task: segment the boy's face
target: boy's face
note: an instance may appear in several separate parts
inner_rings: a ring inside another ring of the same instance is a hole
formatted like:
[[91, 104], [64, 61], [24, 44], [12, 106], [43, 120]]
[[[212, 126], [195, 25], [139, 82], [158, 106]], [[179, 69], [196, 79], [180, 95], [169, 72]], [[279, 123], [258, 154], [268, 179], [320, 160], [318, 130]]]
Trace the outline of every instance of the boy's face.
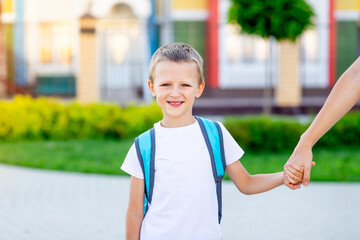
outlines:
[[149, 88], [152, 94], [156, 99], [163, 112], [164, 120], [171, 121], [178, 121], [186, 123], [188, 121], [192, 121], [192, 109], [195, 98], [201, 97], [205, 84], [203, 81], [200, 85], [198, 78], [197, 64], [194, 62], [188, 62], [178, 63], [170, 61], [161, 61], [156, 66], [153, 83], [148, 82]]

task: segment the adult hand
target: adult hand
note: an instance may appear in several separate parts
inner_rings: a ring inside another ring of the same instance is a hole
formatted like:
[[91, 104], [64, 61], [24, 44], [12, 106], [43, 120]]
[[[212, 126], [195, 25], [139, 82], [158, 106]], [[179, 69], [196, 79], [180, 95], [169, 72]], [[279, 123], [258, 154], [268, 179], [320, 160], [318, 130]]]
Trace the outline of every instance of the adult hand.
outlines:
[[286, 173], [290, 171], [289, 163], [290, 165], [291, 163], [293, 168], [297, 166], [301, 167], [300, 171], [303, 170], [303, 181], [299, 182], [296, 183], [287, 178], [284, 179], [284, 184], [290, 188], [292, 189], [296, 189], [300, 188], [301, 183], [305, 184], [304, 185], [304, 186], [308, 186], [310, 179], [310, 175], [311, 167], [315, 165], [315, 162], [312, 161], [313, 156], [311, 148], [298, 145], [284, 166], [284, 172]]
[[304, 170], [304, 167], [302, 167], [298, 165], [295, 163], [286, 163], [288, 164], [284, 165], [284, 184], [286, 185], [293, 190], [300, 188], [300, 185], [302, 182]]

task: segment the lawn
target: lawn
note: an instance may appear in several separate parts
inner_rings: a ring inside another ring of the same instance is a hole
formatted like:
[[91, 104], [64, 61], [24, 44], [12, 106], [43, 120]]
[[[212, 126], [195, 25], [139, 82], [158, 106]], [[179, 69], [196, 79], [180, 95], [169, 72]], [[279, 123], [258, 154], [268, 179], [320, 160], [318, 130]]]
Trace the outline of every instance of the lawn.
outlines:
[[0, 162], [8, 164], [25, 166], [30, 167], [57, 170], [76, 172], [112, 174], [125, 174], [120, 170], [120, 166], [129, 148], [133, 142], [133, 140], [122, 141], [108, 140], [71, 140], [67, 141], [46, 141], [26, 142], [0, 143]]
[[[77, 172], [125, 175], [119, 168], [128, 150], [133, 142], [133, 140], [70, 140], [68, 141], [48, 141], [22, 142], [0, 143], [0, 162], [8, 164], [47, 169]], [[338, 149], [314, 149], [314, 160], [317, 164], [313, 169], [311, 175], [311, 180], [320, 181], [360, 181], [360, 149], [349, 148], [347, 149], [342, 148]], [[241, 161], [247, 170], [252, 174], [282, 171], [283, 165], [292, 152], [280, 153], [249, 153], [245, 148], [246, 153]]]

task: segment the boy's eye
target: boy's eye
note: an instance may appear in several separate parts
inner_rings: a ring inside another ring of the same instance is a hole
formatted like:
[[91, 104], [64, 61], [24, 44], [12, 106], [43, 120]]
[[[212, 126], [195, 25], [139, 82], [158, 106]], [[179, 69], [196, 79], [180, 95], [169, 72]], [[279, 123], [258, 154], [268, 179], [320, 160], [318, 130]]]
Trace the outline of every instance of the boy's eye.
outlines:
[[190, 87], [190, 85], [188, 84], [182, 84], [183, 87]]
[[159, 85], [165, 87], [167, 87], [171, 85], [167, 83], [166, 83]]

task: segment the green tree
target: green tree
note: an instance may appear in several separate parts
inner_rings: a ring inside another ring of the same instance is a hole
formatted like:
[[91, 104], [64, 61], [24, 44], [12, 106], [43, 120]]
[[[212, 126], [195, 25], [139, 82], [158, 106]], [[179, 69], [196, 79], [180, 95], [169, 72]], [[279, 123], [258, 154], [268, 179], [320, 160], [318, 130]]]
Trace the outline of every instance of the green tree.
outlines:
[[304, 0], [231, 0], [232, 4], [229, 10], [228, 18], [230, 22], [235, 22], [239, 24], [243, 32], [260, 36], [264, 38], [274, 37], [277, 41], [286, 40], [295, 41], [305, 30], [313, 25], [311, 18], [315, 15], [311, 6]]
[[[308, 28], [314, 26], [311, 19], [315, 16], [315, 14], [311, 6], [304, 0], [231, 0], [231, 6], [228, 13], [228, 19], [230, 23], [236, 23], [240, 25], [242, 32], [252, 35], [256, 35], [266, 39], [270, 39], [269, 61], [273, 58], [271, 55], [273, 51], [274, 39], [278, 41], [288, 40], [295, 42], [300, 35]], [[270, 85], [265, 88], [264, 96], [268, 97], [267, 106], [264, 106], [264, 112], [270, 113], [270, 100], [271, 94]], [[271, 81], [271, 74], [268, 72], [267, 82]]]

